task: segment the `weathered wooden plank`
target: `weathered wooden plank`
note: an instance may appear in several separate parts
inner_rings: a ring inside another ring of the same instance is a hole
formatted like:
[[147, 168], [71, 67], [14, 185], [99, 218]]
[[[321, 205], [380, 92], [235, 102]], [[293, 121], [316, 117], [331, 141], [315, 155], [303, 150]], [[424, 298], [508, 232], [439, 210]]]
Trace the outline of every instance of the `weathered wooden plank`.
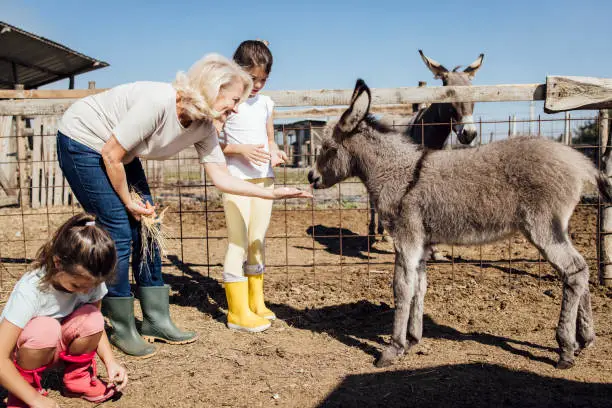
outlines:
[[[376, 88], [372, 89], [373, 97], [373, 104], [395, 104], [449, 102], [468, 102], [544, 100], [544, 84], [513, 84], [511, 85], [456, 86], [442, 87], [427, 87]], [[275, 102], [277, 106], [322, 106], [345, 105], [349, 104], [353, 89], [322, 89], [320, 90], [276, 90], [266, 91], [266, 95], [270, 96]], [[66, 90], [0, 90], [0, 99], [64, 99], [73, 100], [104, 91], [107, 89]]]
[[4, 173], [0, 167], [0, 186], [4, 191], [7, 195], [16, 195], [16, 189], [15, 189], [10, 186], [10, 182], [8, 178]]
[[63, 188], [64, 182], [63, 177], [63, 173], [59, 165], [57, 156], [56, 139], [56, 135], [58, 128], [59, 117], [54, 117], [51, 122], [51, 125], [47, 132], [51, 148], [52, 157], [52, 161], [54, 169], [54, 199], [53, 206], [59, 206], [63, 205]]
[[[520, 85], [469, 86], [425, 87], [381, 88], [372, 89], [372, 105], [408, 104], [417, 103], [472, 102], [519, 101], [544, 100], [545, 95], [544, 84], [522, 84]], [[269, 91], [265, 93], [274, 100], [276, 106], [283, 107], [306, 106], [322, 106], [349, 105], [353, 90], [323, 90], [301, 91]]]
[[[70, 202], [71, 189], [65, 177], [62, 175], [63, 195], [62, 201], [62, 205], [68, 205]], [[63, 171], [62, 173], [60, 168], [60, 171], [63, 175]]]
[[[279, 119], [313, 117], [317, 117], [340, 116], [346, 109], [346, 107], [332, 107], [328, 108], [316, 108], [302, 109], [280, 110], [275, 110], [274, 117]], [[392, 104], [394, 105], [384, 105], [372, 106], [370, 110], [373, 113], [384, 114], [409, 115], [413, 113], [412, 106], [410, 105]]]
[[11, 180], [16, 172], [16, 163], [11, 162], [14, 160], [8, 155], [11, 153], [11, 139], [13, 139], [11, 133], [13, 118], [12, 117], [0, 117], [0, 185], [6, 194], [13, 196], [17, 195], [18, 191], [16, 184], [11, 182]]
[[4, 90], [0, 89], [0, 99], [77, 99], [105, 91], [107, 89], [93, 89], [81, 89], [77, 90], [73, 89], [69, 90]]
[[32, 208], [39, 208], [40, 206], [41, 184], [42, 158], [43, 149], [42, 142], [42, 136], [41, 132], [42, 124], [40, 117], [38, 117], [33, 120], [32, 124], [34, 132], [33, 141], [32, 163], [31, 186], [31, 192], [32, 200], [31, 202]]
[[34, 99], [30, 100], [0, 100], [0, 115], [14, 115], [8, 112], [19, 112], [18, 115], [29, 116], [34, 116], [39, 115], [43, 116], [50, 115], [62, 115], [76, 99], [71, 99], [63, 100], [55, 99], [41, 100]]
[[544, 109], [546, 113], [552, 113], [571, 110], [600, 109], [612, 108], [612, 79], [571, 76], [548, 76], [547, 79], [545, 104]]
[[[518, 85], [431, 87], [378, 88], [372, 90], [372, 105], [402, 105], [416, 103], [458, 102], [487, 102], [544, 100], [545, 94], [545, 84], [522, 84]], [[269, 91], [265, 93], [274, 100], [276, 107], [345, 106], [349, 104], [353, 90], [299, 90], [297, 91]], [[25, 99], [21, 100], [0, 100], [0, 115], [60, 115], [77, 99]]]
[[30, 206], [29, 187], [29, 164], [27, 161], [29, 146], [28, 148], [27, 138], [25, 135], [25, 122], [23, 117], [17, 115], [16, 119], [17, 158], [18, 162], [19, 183], [20, 197], [20, 201], [23, 205]]
[[[604, 204], [598, 208], [598, 224], [601, 228], [600, 233], [599, 249], [601, 262], [599, 266], [599, 273], [600, 283], [605, 286], [612, 287], [612, 207], [608, 204]], [[612, 156], [609, 148], [609, 112], [601, 109], [599, 119], [599, 139], [600, 143], [605, 150], [605, 153], [602, 159], [603, 170], [608, 178], [612, 177]]]
[[7, 196], [5, 197], [0, 197], [0, 207], [15, 205], [19, 205], [19, 197], [17, 196]]
[[52, 147], [49, 134], [50, 136], [51, 129], [53, 125], [53, 118], [48, 116], [45, 120], [45, 124], [43, 137], [44, 141], [45, 151], [44, 158], [45, 156], [46, 182], [45, 197], [44, 201], [47, 207], [53, 206], [53, 175], [55, 167], [53, 161], [54, 155], [53, 157]]

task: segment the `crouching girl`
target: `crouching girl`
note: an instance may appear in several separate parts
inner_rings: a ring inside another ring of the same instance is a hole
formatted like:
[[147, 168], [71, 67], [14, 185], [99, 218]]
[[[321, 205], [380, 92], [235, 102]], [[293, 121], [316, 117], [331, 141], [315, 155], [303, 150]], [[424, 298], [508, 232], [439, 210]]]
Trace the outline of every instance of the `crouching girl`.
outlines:
[[[94, 216], [83, 213], [72, 217], [59, 228], [54, 235], [39, 251], [33, 266], [16, 284], [5, 306], [0, 319], [0, 384], [9, 391], [7, 407], [58, 407], [57, 403], [46, 395], [41, 385], [41, 373], [58, 361], [64, 362], [63, 387], [62, 392], [64, 396], [79, 397], [92, 402], [102, 402], [127, 385], [127, 375], [125, 369], [115, 361], [104, 328], [104, 321], [100, 309], [100, 302], [107, 290], [104, 282], [112, 276], [116, 262], [116, 252], [112, 239], [104, 230], [96, 226]], [[95, 357], [96, 353], [105, 365], [109, 379], [108, 383], [98, 380]]]

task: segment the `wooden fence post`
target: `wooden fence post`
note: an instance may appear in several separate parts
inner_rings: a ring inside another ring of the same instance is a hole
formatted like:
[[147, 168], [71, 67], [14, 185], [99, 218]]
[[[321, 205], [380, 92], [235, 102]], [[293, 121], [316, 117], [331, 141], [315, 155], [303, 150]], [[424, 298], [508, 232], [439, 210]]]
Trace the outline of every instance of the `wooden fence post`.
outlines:
[[564, 127], [564, 131], [562, 141], [562, 143], [566, 145], [570, 145], [571, 139], [571, 120], [570, 113], [568, 110], [566, 113], [565, 111]]
[[[47, 192], [43, 188], [44, 183], [43, 148], [43, 140], [44, 136], [42, 130], [42, 121], [41, 117], [37, 117], [32, 121], [34, 130], [33, 137], [32, 167], [31, 178], [31, 204], [32, 208], [39, 208], [41, 205], [41, 195], [42, 191]], [[41, 184], [41, 173], [42, 172], [43, 181]]]
[[[612, 205], [605, 203], [600, 206], [598, 210], [600, 231], [599, 235], [600, 239], [599, 246], [600, 252], [599, 279], [601, 284], [608, 287], [612, 287]], [[600, 151], [604, 151], [602, 159], [601, 157], [603, 170], [608, 178], [612, 177], [612, 159], [611, 150], [609, 144], [610, 119], [608, 110], [600, 110], [599, 115], [599, 129]]]
[[312, 126], [312, 122], [310, 122], [309, 125], [309, 138], [310, 136], [309, 145], [309, 157], [307, 162], [310, 167], [314, 166], [315, 160], [315, 148], [313, 131]]
[[[27, 171], [27, 137], [25, 136], [24, 119], [21, 115], [15, 117], [16, 128], [17, 150], [18, 172], [20, 204], [23, 206], [29, 206], [30, 202]], [[24, 85], [16, 84], [15, 86], [15, 90], [20, 91], [24, 91]]]

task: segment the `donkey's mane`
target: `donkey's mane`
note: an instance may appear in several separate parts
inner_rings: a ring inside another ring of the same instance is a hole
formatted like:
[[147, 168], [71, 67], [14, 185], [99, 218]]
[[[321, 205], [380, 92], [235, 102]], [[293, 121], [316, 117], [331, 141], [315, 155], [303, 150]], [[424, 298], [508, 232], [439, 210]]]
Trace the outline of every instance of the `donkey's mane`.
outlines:
[[375, 130], [382, 133], [397, 133], [397, 130], [387, 125], [382, 123], [375, 118], [373, 114], [368, 114], [364, 119], [365, 123], [371, 127]]

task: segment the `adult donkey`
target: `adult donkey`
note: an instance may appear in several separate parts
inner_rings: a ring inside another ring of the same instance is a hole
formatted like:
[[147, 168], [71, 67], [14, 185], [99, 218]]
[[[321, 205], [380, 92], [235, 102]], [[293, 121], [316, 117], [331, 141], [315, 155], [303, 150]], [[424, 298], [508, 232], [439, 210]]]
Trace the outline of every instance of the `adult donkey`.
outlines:
[[349, 177], [356, 176], [363, 182], [394, 241], [395, 251], [394, 292], [396, 306], [392, 339], [377, 361], [377, 366], [387, 366], [422, 338], [423, 305], [426, 288], [426, 261], [432, 244], [472, 245], [489, 243], [520, 231], [533, 243], [558, 272], [563, 282], [563, 296], [556, 336], [561, 350], [557, 368], [570, 368], [574, 363], [574, 356], [594, 341], [595, 337], [592, 318], [587, 265], [584, 259], [571, 244], [568, 234], [569, 219], [580, 198], [585, 182], [597, 184], [601, 194], [609, 203], [612, 185], [585, 156], [568, 146], [541, 138], [517, 138], [496, 142], [473, 149], [432, 151], [422, 148], [399, 133], [380, 124], [369, 113], [371, 97], [369, 88], [358, 79], [350, 106], [331, 129], [331, 136], [325, 139], [314, 169], [309, 172], [308, 179], [315, 189], [327, 188]]
[[[415, 143], [420, 144], [430, 149], [443, 149], [452, 130], [456, 133], [459, 142], [465, 145], [471, 144], [478, 134], [473, 118], [474, 102], [455, 102], [453, 103], [435, 103], [425, 108], [419, 110], [413, 115], [405, 119], [393, 123], [406, 137], [410, 137]], [[426, 56], [420, 49], [419, 54], [430, 71], [434, 74], [434, 78], [442, 80], [444, 86], [471, 86], [471, 81], [481, 66], [485, 55], [481, 53], [478, 58], [463, 70], [459, 71], [459, 66], [450, 71], [438, 62]], [[370, 213], [369, 237], [375, 236], [375, 229], [380, 236], [385, 232], [380, 218], [376, 229], [376, 212], [373, 206]]]

